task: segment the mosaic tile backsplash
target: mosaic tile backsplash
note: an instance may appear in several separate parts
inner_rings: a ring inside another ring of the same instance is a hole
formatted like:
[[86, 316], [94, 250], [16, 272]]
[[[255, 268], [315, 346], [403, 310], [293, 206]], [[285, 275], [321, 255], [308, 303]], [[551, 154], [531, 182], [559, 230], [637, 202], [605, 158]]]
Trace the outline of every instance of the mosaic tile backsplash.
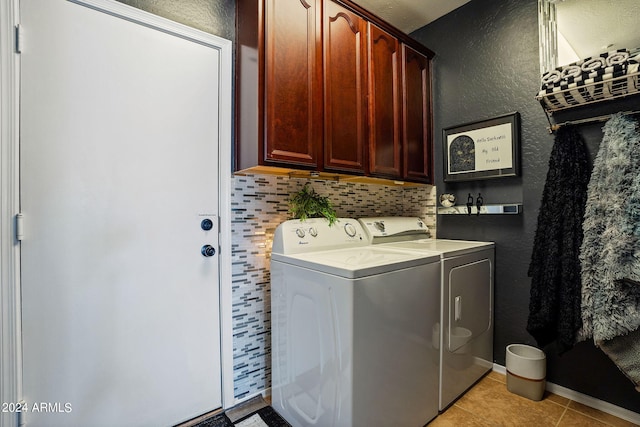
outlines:
[[291, 194], [298, 191], [309, 181], [317, 193], [330, 197], [339, 217], [392, 216], [417, 216], [423, 219], [431, 231], [431, 235], [435, 237], [436, 215], [436, 192], [434, 186], [403, 187], [304, 179], [265, 175], [234, 176], [232, 183], [232, 284], [233, 312], [234, 395], [236, 399], [243, 399], [269, 388], [271, 379], [270, 349], [270, 284], [269, 267], [272, 238], [276, 227], [283, 221], [290, 219], [288, 201]]

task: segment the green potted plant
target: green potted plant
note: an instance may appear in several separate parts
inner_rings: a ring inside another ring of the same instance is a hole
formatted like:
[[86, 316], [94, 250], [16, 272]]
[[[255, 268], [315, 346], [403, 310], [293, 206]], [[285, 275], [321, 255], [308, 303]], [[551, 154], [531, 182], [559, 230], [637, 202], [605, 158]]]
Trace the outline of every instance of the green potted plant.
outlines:
[[316, 218], [323, 217], [328, 220], [330, 226], [337, 221], [336, 212], [328, 198], [318, 194], [307, 182], [302, 189], [291, 196], [289, 200], [289, 212], [297, 219], [304, 220], [308, 218]]

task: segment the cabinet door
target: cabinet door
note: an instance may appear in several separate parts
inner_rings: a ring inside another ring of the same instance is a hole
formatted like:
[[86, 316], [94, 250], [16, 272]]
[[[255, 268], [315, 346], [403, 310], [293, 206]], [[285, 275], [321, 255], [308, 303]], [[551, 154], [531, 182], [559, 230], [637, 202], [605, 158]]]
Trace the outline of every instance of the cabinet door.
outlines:
[[426, 57], [407, 46], [403, 44], [403, 137], [404, 159], [404, 179], [433, 183], [432, 167], [431, 103], [430, 68], [430, 60]]
[[400, 79], [400, 57], [399, 43], [397, 39], [369, 22], [368, 32], [369, 74], [369, 166], [371, 175], [381, 175], [400, 178], [401, 148], [400, 132], [401, 128]]
[[266, 0], [265, 5], [265, 130], [264, 151], [264, 161], [291, 164], [298, 164], [315, 167], [319, 166], [322, 143], [322, 87], [321, 66], [322, 60], [320, 6], [321, 0]]
[[365, 149], [367, 116], [366, 91], [366, 21], [362, 18], [330, 0], [324, 0], [324, 94], [325, 109], [324, 164], [325, 169], [363, 172], [365, 168]]

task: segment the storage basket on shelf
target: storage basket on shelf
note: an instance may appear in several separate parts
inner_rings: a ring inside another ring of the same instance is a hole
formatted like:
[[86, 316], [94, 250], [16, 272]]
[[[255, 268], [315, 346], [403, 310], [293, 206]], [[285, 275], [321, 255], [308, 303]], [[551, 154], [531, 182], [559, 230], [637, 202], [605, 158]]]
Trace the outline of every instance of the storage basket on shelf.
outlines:
[[557, 111], [610, 100], [640, 93], [640, 48], [630, 50], [620, 49], [584, 59], [546, 72], [542, 77], [541, 88], [536, 98], [547, 112], [552, 113]]

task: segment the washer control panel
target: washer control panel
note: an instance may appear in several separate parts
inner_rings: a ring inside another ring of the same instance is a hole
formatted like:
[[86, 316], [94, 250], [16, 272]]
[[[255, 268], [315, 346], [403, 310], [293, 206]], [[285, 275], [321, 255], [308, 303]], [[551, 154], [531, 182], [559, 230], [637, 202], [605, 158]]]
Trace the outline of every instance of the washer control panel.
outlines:
[[303, 220], [292, 220], [286, 221], [277, 227], [274, 236], [272, 252], [283, 254], [291, 254], [342, 248], [364, 246], [369, 244], [368, 236], [362, 226], [356, 219], [348, 218], [338, 218], [331, 226], [326, 219], [314, 218]]

